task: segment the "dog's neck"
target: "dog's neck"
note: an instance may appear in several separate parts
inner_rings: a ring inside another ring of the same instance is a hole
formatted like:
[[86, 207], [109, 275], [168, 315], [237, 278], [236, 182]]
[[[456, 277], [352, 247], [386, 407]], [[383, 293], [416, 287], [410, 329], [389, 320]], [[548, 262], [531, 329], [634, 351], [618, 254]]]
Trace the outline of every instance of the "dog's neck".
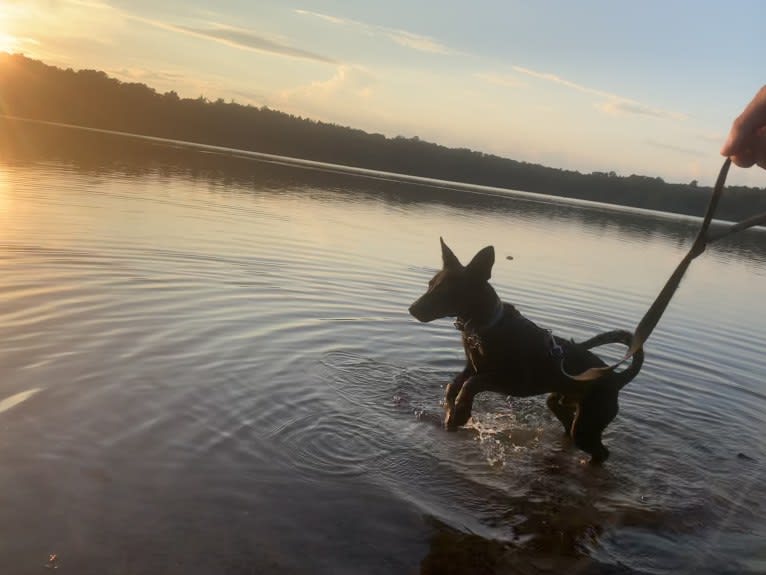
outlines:
[[480, 333], [490, 329], [496, 325], [502, 319], [504, 311], [504, 307], [502, 302], [492, 287], [487, 283], [487, 289], [483, 297], [479, 298], [474, 302], [462, 313], [457, 316], [455, 323], [455, 327], [459, 330], [465, 332], [470, 331], [476, 333]]

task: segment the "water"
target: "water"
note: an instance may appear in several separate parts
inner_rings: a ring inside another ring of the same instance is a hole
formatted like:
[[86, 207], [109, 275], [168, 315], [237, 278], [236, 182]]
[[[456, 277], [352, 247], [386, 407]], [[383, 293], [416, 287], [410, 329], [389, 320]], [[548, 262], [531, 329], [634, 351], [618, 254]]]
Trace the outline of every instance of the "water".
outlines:
[[622, 395], [621, 412], [605, 436], [613, 456], [602, 470], [587, 467], [539, 398], [482, 397], [469, 427], [451, 435], [439, 427], [444, 383], [462, 366], [459, 338], [448, 320], [421, 325], [406, 313], [439, 263], [440, 234], [464, 261], [486, 244], [495, 244], [498, 257], [492, 280], [500, 294], [537, 322], [569, 337], [584, 338], [606, 329], [633, 328], [687, 248], [698, 224], [692, 220], [520, 195], [504, 197], [281, 164], [111, 136], [15, 124], [0, 135], [0, 523], [0, 572], [26, 575], [56, 566], [69, 573], [351, 573], [766, 573], [766, 488], [764, 481], [766, 414], [763, 296], [766, 286], [766, 235], [754, 230], [712, 248], [696, 261], [648, 345], [645, 367]]

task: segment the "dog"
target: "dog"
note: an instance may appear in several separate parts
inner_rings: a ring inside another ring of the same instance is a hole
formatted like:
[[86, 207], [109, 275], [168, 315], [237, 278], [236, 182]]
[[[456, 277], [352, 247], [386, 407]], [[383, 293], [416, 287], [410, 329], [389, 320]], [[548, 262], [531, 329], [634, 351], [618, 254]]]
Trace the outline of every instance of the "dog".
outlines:
[[495, 259], [493, 246], [482, 248], [465, 267], [450, 249], [440, 237], [443, 267], [429, 282], [427, 291], [410, 306], [409, 313], [422, 323], [446, 317], [456, 317], [455, 326], [461, 331], [466, 360], [465, 368], [446, 386], [444, 426], [451, 432], [467, 423], [471, 415], [473, 400], [477, 393], [491, 391], [520, 398], [549, 393], [546, 404], [560, 422], [577, 447], [589, 454], [591, 463], [600, 464], [608, 458], [609, 450], [602, 444], [602, 433], [618, 413], [618, 392], [637, 375], [643, 363], [643, 350], [638, 350], [628, 368], [620, 372], [611, 372], [593, 381], [579, 381], [568, 377], [565, 373], [580, 373], [592, 367], [602, 367], [606, 364], [589, 350], [605, 343], [618, 342], [628, 345], [632, 333], [622, 330], [615, 330], [580, 343], [558, 337], [527, 319], [512, 304], [502, 302], [489, 282]]

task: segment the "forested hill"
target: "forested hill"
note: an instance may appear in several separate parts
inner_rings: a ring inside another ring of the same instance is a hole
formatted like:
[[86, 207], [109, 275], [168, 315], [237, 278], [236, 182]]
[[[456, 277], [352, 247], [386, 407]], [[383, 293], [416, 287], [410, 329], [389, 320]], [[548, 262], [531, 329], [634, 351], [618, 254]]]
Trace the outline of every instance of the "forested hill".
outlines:
[[[607, 173], [584, 174], [516, 161], [466, 149], [453, 149], [413, 138], [389, 137], [294, 116], [273, 110], [217, 100], [180, 98], [175, 92], [159, 93], [144, 84], [120, 82], [100, 71], [61, 69], [18, 55], [0, 54], [0, 114], [176, 139], [400, 173], [584, 199], [686, 214], [702, 215], [709, 195], [709, 188], [665, 183], [662, 179], [636, 175], [622, 177]], [[766, 193], [759, 188], [737, 187], [727, 190], [727, 197], [721, 204], [718, 217], [734, 220], [766, 209]]]

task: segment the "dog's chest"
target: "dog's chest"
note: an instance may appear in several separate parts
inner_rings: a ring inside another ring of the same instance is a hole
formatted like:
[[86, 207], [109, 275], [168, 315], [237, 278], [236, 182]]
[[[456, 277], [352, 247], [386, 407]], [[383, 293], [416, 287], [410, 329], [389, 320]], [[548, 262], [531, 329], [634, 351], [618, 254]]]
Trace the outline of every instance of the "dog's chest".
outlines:
[[463, 343], [466, 355], [476, 372], [482, 371], [490, 364], [490, 350], [488, 346], [489, 342], [484, 339], [477, 333], [463, 333]]

